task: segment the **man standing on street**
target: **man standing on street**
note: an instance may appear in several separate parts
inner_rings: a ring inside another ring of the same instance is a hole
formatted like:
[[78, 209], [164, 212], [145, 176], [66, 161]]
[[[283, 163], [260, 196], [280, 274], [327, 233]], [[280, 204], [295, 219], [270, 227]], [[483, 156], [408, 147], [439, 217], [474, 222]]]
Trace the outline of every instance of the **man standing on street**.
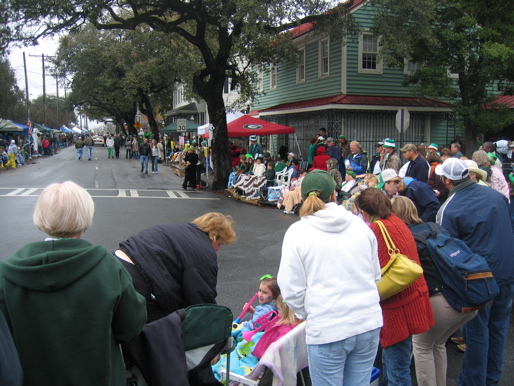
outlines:
[[118, 158], [119, 158], [121, 142], [119, 135], [115, 135], [114, 140], [115, 157]]
[[109, 136], [105, 142], [108, 150], [108, 158], [114, 158], [113, 154], [114, 146], [114, 141], [111, 134]]
[[383, 153], [384, 155], [382, 161], [381, 169], [383, 170], [390, 169], [394, 169], [398, 175], [401, 166], [401, 162], [396, 147], [395, 141], [389, 138], [385, 138], [383, 146]]
[[474, 253], [482, 256], [486, 259], [501, 292], [485, 307], [480, 309], [475, 317], [462, 327], [466, 342], [466, 348], [461, 373], [458, 380], [459, 385], [471, 386], [494, 385], [498, 384], [501, 377], [514, 289], [514, 237], [510, 223], [508, 205], [505, 196], [486, 186], [479, 185], [470, 179], [467, 162], [458, 159], [450, 158], [435, 168], [435, 173], [442, 176], [442, 181], [450, 191], [448, 198], [438, 212], [437, 223], [447, 229], [452, 237], [458, 238], [465, 242]]
[[78, 137], [80, 138], [76, 141], [75, 146], [77, 150], [78, 161], [82, 159], [83, 152], [84, 142], [82, 139], [82, 137]]
[[148, 167], [149, 157], [151, 153], [151, 148], [148, 142], [148, 138], [145, 137], [142, 144], [139, 146], [139, 150], [141, 167], [141, 172], [143, 172], [144, 171], [147, 175], [148, 173]]
[[419, 155], [417, 151], [417, 147], [413, 144], [406, 144], [401, 150], [405, 159], [410, 162], [407, 168], [405, 176], [414, 178], [419, 181], [427, 183], [428, 179], [429, 166], [427, 162]]
[[459, 159], [462, 157], [463, 157], [463, 153], [459, 150], [461, 150], [461, 145], [457, 142], [455, 142], [451, 144], [451, 149], [450, 147], [451, 153], [454, 155], [451, 157]]
[[182, 186], [184, 190], [187, 190], [187, 184], [194, 189], [197, 185], [196, 178], [196, 172], [198, 160], [198, 156], [195, 152], [194, 147], [190, 146], [187, 154], [185, 155], [183, 160], [186, 164], [184, 181]]
[[87, 146], [88, 158], [89, 161], [91, 161], [92, 157], [92, 149], [94, 145], [94, 142], [90, 135], [87, 135], [87, 136], [84, 142], [85, 146]]

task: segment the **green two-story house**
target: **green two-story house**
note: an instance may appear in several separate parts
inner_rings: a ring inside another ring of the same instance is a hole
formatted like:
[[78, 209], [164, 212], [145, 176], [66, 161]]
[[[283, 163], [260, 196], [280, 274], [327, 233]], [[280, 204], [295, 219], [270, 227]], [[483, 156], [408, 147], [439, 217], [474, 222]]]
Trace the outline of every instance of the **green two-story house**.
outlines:
[[[304, 24], [292, 31], [294, 41], [299, 51], [298, 62], [282, 62], [276, 66], [268, 66], [266, 71], [259, 71], [256, 84], [258, 95], [253, 106], [254, 113], [261, 119], [294, 127], [296, 131], [296, 138], [292, 135], [272, 139], [268, 146], [271, 151], [276, 151], [276, 147], [285, 143], [295, 154], [299, 148], [305, 160], [310, 139], [325, 127], [328, 135], [334, 137], [344, 134], [348, 140], [358, 140], [369, 153], [375, 150], [373, 144], [387, 137], [395, 139], [397, 143], [438, 143], [441, 147], [449, 144], [459, 132], [450, 123], [452, 105], [444, 101], [429, 99], [419, 100], [412, 95], [409, 87], [402, 85], [411, 64], [406, 61], [405, 68], [389, 68], [384, 65], [379, 54], [379, 37], [369, 32], [373, 19], [374, 12], [368, 1], [356, 0], [350, 11], [363, 30], [358, 37], [336, 38], [314, 32], [311, 24]], [[409, 127], [404, 134], [400, 134], [396, 126], [397, 114], [400, 108], [406, 108], [410, 117]]]

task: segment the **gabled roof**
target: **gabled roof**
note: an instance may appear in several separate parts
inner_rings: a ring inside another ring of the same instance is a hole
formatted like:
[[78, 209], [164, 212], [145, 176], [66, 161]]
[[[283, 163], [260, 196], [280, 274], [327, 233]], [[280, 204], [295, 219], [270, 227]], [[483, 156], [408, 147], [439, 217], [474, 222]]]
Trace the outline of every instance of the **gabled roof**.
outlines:
[[[305, 23], [300, 25], [297, 27], [291, 29], [292, 37], [294, 39], [303, 35], [309, 32], [313, 29], [314, 25], [314, 23], [310, 22], [309, 23]], [[366, 0], [354, 0], [354, 2], [352, 6], [348, 9], [349, 14], [350, 13], [363, 4]]]
[[453, 108], [451, 104], [440, 100], [426, 98], [421, 100], [413, 97], [368, 96], [339, 94], [339, 95], [282, 104], [260, 110], [258, 115], [272, 115], [278, 112], [285, 113], [291, 113], [327, 109], [346, 109], [389, 110], [394, 110], [400, 107], [407, 107], [414, 111], [449, 111]]

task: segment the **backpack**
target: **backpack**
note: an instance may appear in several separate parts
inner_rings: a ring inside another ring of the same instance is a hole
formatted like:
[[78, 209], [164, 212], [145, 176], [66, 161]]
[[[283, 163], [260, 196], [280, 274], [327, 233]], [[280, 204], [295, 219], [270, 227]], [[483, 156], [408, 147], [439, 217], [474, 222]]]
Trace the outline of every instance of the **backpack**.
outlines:
[[418, 233], [413, 233], [414, 239], [418, 242], [426, 245], [430, 253], [430, 257], [442, 280], [440, 290], [449, 304], [457, 311], [463, 313], [471, 312], [487, 305], [487, 303], [499, 294], [499, 288], [485, 258], [472, 252], [462, 240], [442, 234], [439, 228], [434, 223], [426, 222], [430, 229], [428, 236]]

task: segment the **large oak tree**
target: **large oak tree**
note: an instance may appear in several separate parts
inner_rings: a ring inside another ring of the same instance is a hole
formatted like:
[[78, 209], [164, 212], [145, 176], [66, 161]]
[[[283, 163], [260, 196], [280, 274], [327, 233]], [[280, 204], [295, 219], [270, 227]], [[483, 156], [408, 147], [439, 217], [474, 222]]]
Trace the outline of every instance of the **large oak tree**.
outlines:
[[375, 21], [375, 31], [380, 35], [384, 58], [389, 65], [403, 67], [405, 57], [420, 65], [418, 70], [407, 77], [407, 84], [414, 85], [414, 91], [420, 97], [445, 98], [456, 101], [455, 112], [466, 133], [466, 148], [469, 153], [475, 148], [475, 134], [498, 131], [514, 121], [514, 114], [507, 107], [492, 103], [501, 93], [512, 92], [511, 83], [514, 79], [514, 23], [514, 3], [508, 0], [488, 1], [464, 0], [372, 0], [373, 4], [379, 8], [379, 14]]
[[[289, 41], [287, 34], [279, 34], [303, 22], [318, 21], [317, 26], [338, 27], [344, 25], [341, 15], [345, 8], [353, 5], [353, 0], [345, 1], [338, 6], [336, 2], [327, 0], [145, 0], [81, 0], [56, 0], [50, 1], [30, 0], [6, 0], [10, 14], [10, 19], [16, 27], [12, 32], [19, 38], [32, 38], [72, 28], [83, 23], [89, 22], [99, 29], [135, 29], [143, 25], [158, 31], [179, 36], [197, 50], [203, 61], [201, 69], [195, 71], [193, 78], [193, 91], [206, 101], [211, 123], [215, 126], [213, 142], [214, 189], [225, 189], [230, 169], [230, 155], [228, 149], [228, 136], [223, 91], [226, 77], [231, 78], [232, 87], [242, 87], [241, 92], [246, 95], [252, 78], [245, 72], [253, 64], [278, 61], [282, 46]], [[327, 12], [331, 7], [333, 12]]]

